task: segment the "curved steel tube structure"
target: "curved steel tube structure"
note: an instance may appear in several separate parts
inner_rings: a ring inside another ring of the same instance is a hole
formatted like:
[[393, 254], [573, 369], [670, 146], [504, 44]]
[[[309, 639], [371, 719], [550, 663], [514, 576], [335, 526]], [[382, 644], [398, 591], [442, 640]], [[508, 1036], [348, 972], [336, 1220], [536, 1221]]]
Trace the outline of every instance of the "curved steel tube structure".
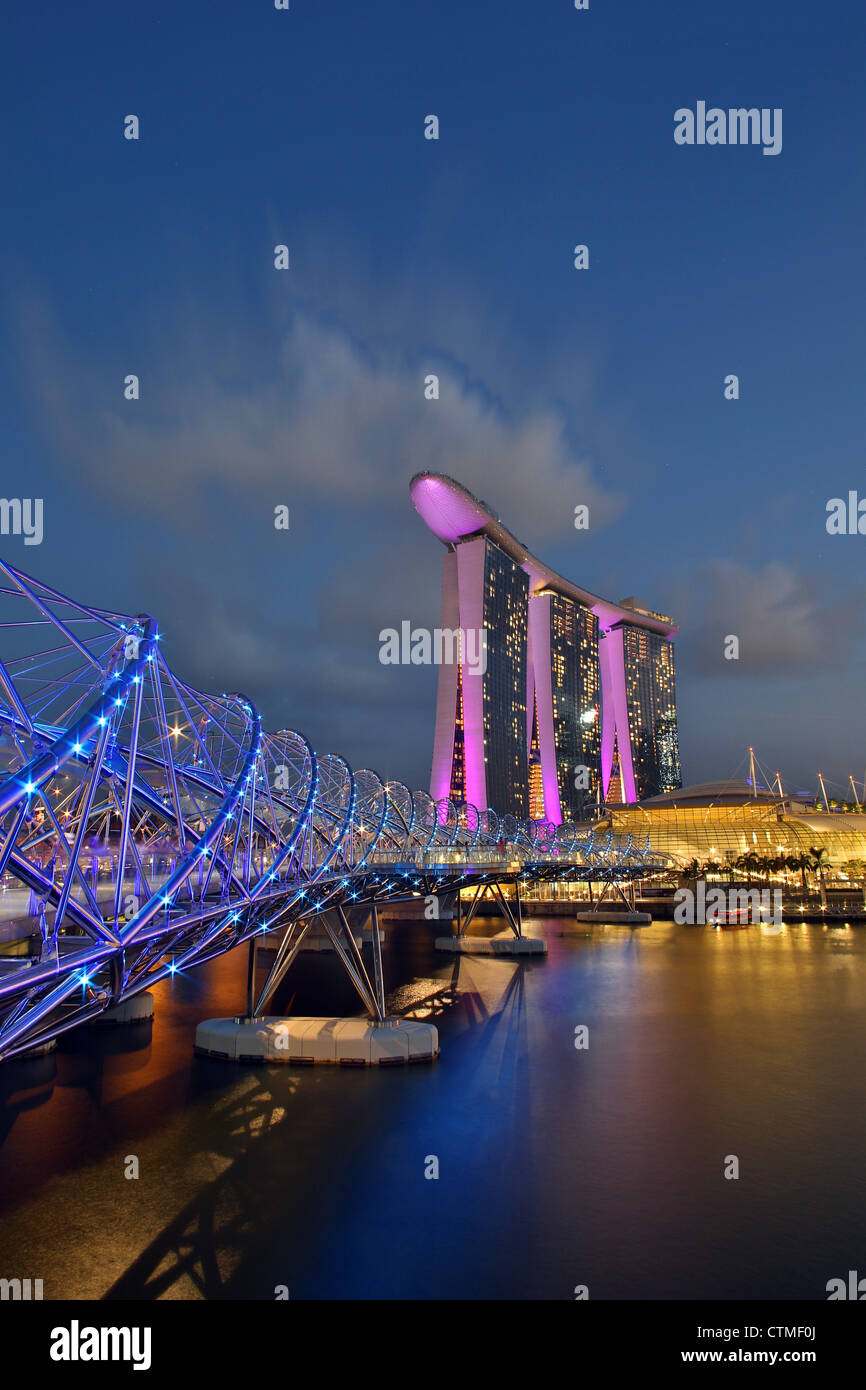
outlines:
[[202, 963], [264, 931], [285, 930], [274, 969], [258, 1004], [262, 1007], [289, 966], [311, 921], [337, 916], [347, 928], [345, 944], [333, 941], [366, 1003], [370, 985], [345, 916], [354, 907], [429, 893], [454, 893], [464, 884], [560, 877], [623, 876], [663, 866], [629, 840], [598, 844], [585, 827], [516, 822], [491, 810], [439, 801], [364, 769], [355, 771], [337, 754], [319, 755], [297, 731], [264, 732], [256, 706], [243, 694], [207, 695], [181, 682], [160, 652], [158, 623], [149, 615], [128, 616], [83, 605], [0, 561], [0, 940], [37, 939], [38, 955], [0, 955], [0, 1059], [19, 1055], [115, 1006], [172, 973]]

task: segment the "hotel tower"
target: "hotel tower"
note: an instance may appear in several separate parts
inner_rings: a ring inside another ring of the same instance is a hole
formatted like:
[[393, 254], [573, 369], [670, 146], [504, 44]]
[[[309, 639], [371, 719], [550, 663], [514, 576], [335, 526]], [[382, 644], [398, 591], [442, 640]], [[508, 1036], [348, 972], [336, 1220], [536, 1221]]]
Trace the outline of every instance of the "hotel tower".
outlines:
[[608, 804], [630, 803], [680, 787], [672, 621], [632, 597], [613, 604], [569, 582], [539, 562], [499, 521], [488, 506], [451, 478], [427, 472], [416, 475], [409, 486], [413, 503], [430, 530], [445, 544], [442, 595], [442, 629], [486, 633], [486, 661], [470, 666], [458, 661], [440, 665], [430, 795], [512, 814], [557, 822], [587, 818], [602, 797]]

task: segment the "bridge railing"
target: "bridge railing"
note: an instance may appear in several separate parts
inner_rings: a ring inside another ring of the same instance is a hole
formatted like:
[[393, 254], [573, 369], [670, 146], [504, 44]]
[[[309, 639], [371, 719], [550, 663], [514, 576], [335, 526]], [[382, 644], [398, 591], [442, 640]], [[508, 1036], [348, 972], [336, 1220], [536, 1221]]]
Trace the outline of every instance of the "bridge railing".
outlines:
[[503, 854], [500, 850], [483, 849], [472, 847], [452, 847], [410, 852], [400, 851], [375, 851], [366, 862], [368, 867], [372, 869], [383, 866], [405, 866], [409, 868], [430, 868], [471, 865], [496, 867], [505, 870], [519, 870], [524, 860], [515, 851]]

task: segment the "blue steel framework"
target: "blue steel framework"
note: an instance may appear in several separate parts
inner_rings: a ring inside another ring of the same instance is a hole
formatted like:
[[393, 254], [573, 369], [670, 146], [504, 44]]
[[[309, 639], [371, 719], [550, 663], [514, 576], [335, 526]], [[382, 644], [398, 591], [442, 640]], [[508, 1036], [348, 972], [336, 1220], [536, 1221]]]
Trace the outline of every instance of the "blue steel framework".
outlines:
[[347, 764], [339, 755], [317, 755], [301, 733], [266, 734], [255, 706], [242, 694], [205, 695], [176, 678], [160, 654], [158, 624], [148, 615], [130, 617], [82, 605], [0, 561], [0, 877], [0, 920], [19, 919], [13, 934], [38, 938], [38, 956], [0, 956], [0, 1060], [21, 1054], [123, 1002], [174, 972], [198, 965], [265, 931], [285, 930], [274, 965], [251, 1012], [262, 1013], [313, 921], [323, 925], [367, 1008], [379, 1019], [385, 1014], [377, 931], [373, 931], [373, 980], [366, 971], [346, 914], [363, 906], [376, 925], [376, 904], [434, 893], [451, 899], [463, 885], [499, 892], [499, 885], [551, 878], [627, 879], [664, 866], [648, 847], [608, 833], [599, 843], [585, 828], [524, 821], [431, 797]]

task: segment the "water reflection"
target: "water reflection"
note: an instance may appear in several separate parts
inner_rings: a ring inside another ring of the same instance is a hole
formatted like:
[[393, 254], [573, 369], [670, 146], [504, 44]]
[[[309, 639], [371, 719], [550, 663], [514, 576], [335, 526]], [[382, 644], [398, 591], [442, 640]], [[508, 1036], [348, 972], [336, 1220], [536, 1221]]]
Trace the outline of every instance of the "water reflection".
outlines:
[[[586, 1282], [592, 1297], [821, 1297], [826, 1280], [861, 1257], [853, 1247], [866, 1207], [863, 1074], [857, 1064], [866, 994], [863, 932], [793, 926], [771, 937], [756, 930], [724, 933], [658, 923], [639, 932], [613, 926], [578, 935], [551, 921], [547, 960], [436, 956], [423, 932], [409, 930], [385, 951], [389, 1008], [438, 1024], [443, 1056], [435, 1066], [366, 1072], [278, 1067], [248, 1070], [191, 1057], [192, 1034], [200, 1017], [234, 1013], [244, 995], [245, 960], [239, 952], [157, 989], [155, 1025], [70, 1035], [56, 1054], [0, 1068], [1, 1273], [26, 1268], [51, 1297], [273, 1298], [276, 1285], [287, 1285], [292, 1297], [564, 1297]], [[316, 1012], [334, 962], [318, 959], [289, 984], [296, 1012]], [[741, 1159], [741, 1181], [725, 1182], [722, 1161], [733, 1152]], [[122, 1176], [130, 1154], [140, 1161], [138, 1181]], [[574, 1048], [576, 1025], [589, 1028], [589, 1048]], [[438, 1158], [439, 1179], [424, 1179], [425, 1159]]]

